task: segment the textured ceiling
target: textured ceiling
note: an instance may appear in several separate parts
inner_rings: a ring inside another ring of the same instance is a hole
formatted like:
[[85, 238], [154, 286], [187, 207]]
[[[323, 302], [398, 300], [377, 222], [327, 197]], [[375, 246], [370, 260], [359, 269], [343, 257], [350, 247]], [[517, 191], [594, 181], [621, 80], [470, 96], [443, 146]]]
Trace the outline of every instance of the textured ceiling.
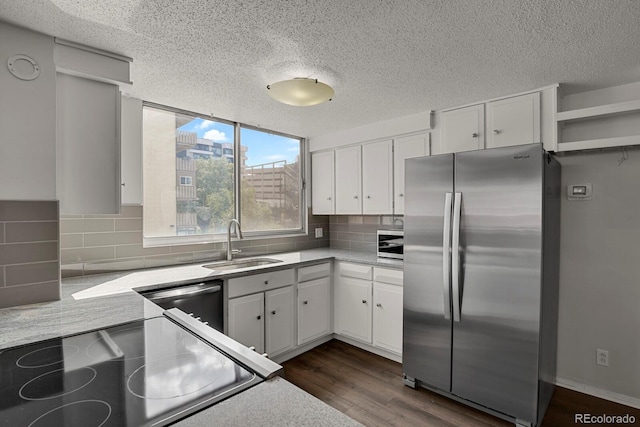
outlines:
[[[1, 0], [0, 20], [80, 43], [133, 57], [131, 95], [142, 99], [301, 136], [313, 136], [433, 109], [440, 109], [562, 82], [570, 92], [640, 81], [640, 0], [251, 0]], [[266, 84], [293, 77], [312, 77], [328, 83], [337, 91], [332, 102], [305, 108], [280, 105], [266, 94]]]

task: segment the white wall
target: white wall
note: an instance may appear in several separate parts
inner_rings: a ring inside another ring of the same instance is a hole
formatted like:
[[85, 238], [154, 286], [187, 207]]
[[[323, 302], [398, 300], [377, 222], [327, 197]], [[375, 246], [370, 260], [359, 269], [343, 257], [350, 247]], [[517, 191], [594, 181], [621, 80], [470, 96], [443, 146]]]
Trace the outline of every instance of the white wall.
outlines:
[[431, 111], [427, 111], [407, 116], [400, 117], [384, 121], [323, 135], [312, 137], [309, 140], [310, 152], [334, 148], [341, 146], [394, 137], [406, 134], [423, 131], [431, 129]]
[[[11, 200], [56, 200], [56, 108], [55, 67], [53, 58], [54, 46], [52, 38], [0, 22], [0, 199]], [[39, 77], [31, 81], [20, 80], [12, 75], [6, 66], [8, 58], [17, 54], [28, 55], [37, 62], [41, 70]]]
[[[559, 384], [574, 388], [589, 387], [585, 391], [622, 401], [635, 406], [640, 405], [640, 341], [639, 337], [640, 323], [640, 148], [628, 148], [629, 159], [619, 164], [622, 155], [621, 150], [595, 151], [565, 155], [557, 158], [562, 165], [563, 192], [568, 184], [592, 183], [593, 187], [593, 199], [589, 201], [568, 201], [565, 194], [561, 204], [561, 240], [560, 297], [557, 377]], [[610, 367], [596, 366], [596, 348], [608, 350]]]

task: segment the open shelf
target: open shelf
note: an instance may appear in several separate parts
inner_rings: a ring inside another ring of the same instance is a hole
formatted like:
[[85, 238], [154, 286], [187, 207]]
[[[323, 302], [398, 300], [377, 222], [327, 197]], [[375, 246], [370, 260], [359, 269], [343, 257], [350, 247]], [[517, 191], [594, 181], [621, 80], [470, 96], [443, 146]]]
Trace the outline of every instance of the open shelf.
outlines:
[[600, 118], [609, 116], [636, 112], [640, 112], [640, 99], [631, 101], [613, 104], [609, 104], [600, 106], [558, 112], [556, 118], [557, 122], [563, 122], [584, 120], [596, 118]]
[[602, 148], [606, 148], [635, 145], [640, 145], [640, 135], [632, 135], [634, 136], [629, 136], [609, 138], [570, 142], [559, 142], [557, 150], [558, 152], [579, 150], [584, 150]]

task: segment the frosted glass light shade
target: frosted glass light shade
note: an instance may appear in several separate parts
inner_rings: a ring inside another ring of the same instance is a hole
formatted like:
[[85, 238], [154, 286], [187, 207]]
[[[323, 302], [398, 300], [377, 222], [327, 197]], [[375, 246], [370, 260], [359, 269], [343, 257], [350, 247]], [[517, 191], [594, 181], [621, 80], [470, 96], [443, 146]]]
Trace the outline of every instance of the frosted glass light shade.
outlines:
[[267, 86], [268, 92], [270, 96], [278, 101], [288, 105], [297, 106], [310, 106], [319, 104], [331, 100], [335, 92], [329, 85], [320, 82], [316, 79], [300, 78], [281, 81]]

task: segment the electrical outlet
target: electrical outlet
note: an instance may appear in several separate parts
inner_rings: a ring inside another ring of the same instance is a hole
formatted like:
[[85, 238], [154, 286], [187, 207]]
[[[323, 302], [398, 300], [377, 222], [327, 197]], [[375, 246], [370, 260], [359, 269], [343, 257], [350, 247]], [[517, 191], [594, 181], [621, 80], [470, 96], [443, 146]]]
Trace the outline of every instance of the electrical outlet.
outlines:
[[323, 236], [323, 228], [315, 228], [315, 238], [322, 238]]
[[597, 365], [604, 366], [609, 366], [609, 355], [607, 350], [597, 349], [596, 352], [596, 361]]

